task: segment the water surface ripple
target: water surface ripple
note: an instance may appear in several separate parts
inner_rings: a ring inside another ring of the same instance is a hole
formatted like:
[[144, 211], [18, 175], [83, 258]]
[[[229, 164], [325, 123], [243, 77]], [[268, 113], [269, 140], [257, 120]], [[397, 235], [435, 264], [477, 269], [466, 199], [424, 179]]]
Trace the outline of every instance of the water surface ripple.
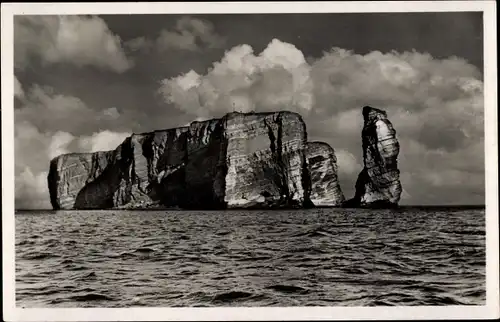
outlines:
[[436, 305], [485, 305], [485, 209], [466, 209], [402, 208], [397, 210], [323, 209], [281, 211], [87, 211], [21, 212], [16, 214], [16, 299], [18, 307], [125, 307], [138, 306], [161, 307], [200, 306], [327, 306]]

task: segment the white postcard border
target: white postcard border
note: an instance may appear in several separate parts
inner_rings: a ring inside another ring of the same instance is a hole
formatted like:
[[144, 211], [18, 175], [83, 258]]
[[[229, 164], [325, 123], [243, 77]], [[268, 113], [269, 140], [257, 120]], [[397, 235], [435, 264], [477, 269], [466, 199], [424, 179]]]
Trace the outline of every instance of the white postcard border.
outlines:
[[[274, 320], [289, 320], [398, 319], [456, 319], [499, 318], [499, 304], [498, 191], [497, 100], [496, 2], [491, 1], [353, 1], [349, 2], [252, 2], [146, 3], [2, 3], [1, 13], [2, 55], [2, 218], [3, 238], [2, 242], [3, 262], [3, 316], [6, 321], [134, 321], [144, 320], [154, 321], [177, 320], [181, 321]], [[25, 14], [154, 14], [262, 13], [376, 12], [430, 12], [482, 11], [484, 26], [484, 67], [485, 113], [486, 223], [486, 264], [487, 300], [485, 306], [360, 307], [243, 307], [221, 308], [148, 308], [36, 309], [15, 308], [14, 197], [14, 141], [13, 102], [14, 98], [13, 49], [13, 15]]]

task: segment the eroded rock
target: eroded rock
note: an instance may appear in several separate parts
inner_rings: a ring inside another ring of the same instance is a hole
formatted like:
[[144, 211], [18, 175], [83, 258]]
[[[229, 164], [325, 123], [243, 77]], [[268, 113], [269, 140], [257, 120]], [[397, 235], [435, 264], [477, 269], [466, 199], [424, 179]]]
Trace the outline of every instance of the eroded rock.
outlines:
[[54, 209], [92, 209], [170, 207], [212, 209], [260, 207], [265, 208], [301, 207], [310, 205], [309, 197], [311, 186], [305, 153], [307, 136], [305, 124], [299, 114], [284, 111], [272, 113], [230, 113], [220, 119], [192, 123], [187, 127], [131, 135], [115, 151], [61, 155], [51, 161], [48, 182], [51, 201]]
[[362, 132], [362, 142], [364, 163], [364, 167], [357, 179], [355, 196], [344, 204], [346, 207], [369, 207], [373, 208], [384, 207], [396, 207], [399, 201], [402, 191], [402, 187], [400, 181], [400, 173], [397, 159], [400, 147], [396, 136], [396, 132], [388, 119], [385, 111], [371, 107], [367, 106], [363, 107], [364, 126]]
[[310, 198], [312, 203], [316, 206], [340, 206], [345, 200], [344, 196], [340, 187], [338, 179], [337, 162], [334, 150], [331, 146], [323, 142], [307, 142], [307, 154], [309, 170], [311, 178], [311, 189]]

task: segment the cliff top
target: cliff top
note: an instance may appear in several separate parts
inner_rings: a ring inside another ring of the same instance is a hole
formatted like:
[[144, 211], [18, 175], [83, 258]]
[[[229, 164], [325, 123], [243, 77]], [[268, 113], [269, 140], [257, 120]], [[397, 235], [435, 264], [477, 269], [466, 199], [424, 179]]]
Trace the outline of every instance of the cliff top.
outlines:
[[364, 106], [362, 112], [364, 119], [365, 122], [369, 122], [374, 121], [378, 119], [387, 119], [387, 114], [385, 111], [369, 106]]
[[104, 151], [86, 152], [73, 152], [64, 154], [54, 157], [51, 161], [51, 163], [56, 162], [59, 158], [64, 157], [78, 157], [87, 155], [91, 155], [95, 153], [101, 153], [113, 151], [128, 140], [135, 136], [140, 136], [155, 133], [178, 131], [184, 132], [188, 130], [192, 127], [197, 127], [203, 123], [207, 123], [219, 121], [223, 119], [231, 119], [243, 116], [259, 115], [266, 116], [276, 114], [295, 116], [302, 120], [302, 117], [299, 113], [285, 110], [281, 111], [261, 112], [249, 111], [251, 112], [242, 112], [236, 111], [230, 112], [226, 114], [219, 118], [214, 118], [202, 121], [192, 121], [189, 125], [171, 128], [139, 133], [133, 133], [128, 137], [118, 146], [114, 149]]

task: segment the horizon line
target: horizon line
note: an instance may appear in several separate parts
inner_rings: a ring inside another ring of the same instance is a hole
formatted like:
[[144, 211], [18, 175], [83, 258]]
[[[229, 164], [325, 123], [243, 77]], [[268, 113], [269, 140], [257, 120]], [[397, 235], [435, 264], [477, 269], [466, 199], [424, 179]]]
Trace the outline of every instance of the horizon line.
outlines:
[[[171, 210], [180, 211], [210, 211], [253, 210], [267, 210], [271, 211], [290, 210], [302, 210], [323, 209], [327, 208], [338, 209], [352, 209], [375, 210], [381, 210], [383, 209], [371, 208], [361, 208], [363, 207], [355, 208], [333, 207], [316, 207], [308, 209], [304, 208], [290, 209], [282, 208], [284, 209], [251, 209], [239, 208], [217, 209], [193, 209], [171, 208], [155, 208], [133, 209], [120, 209], [116, 208], [98, 209], [60, 209], [58, 210], [46, 208], [15, 208], [14, 211], [164, 211], [173, 211]], [[452, 208], [450, 207], [458, 208], [462, 207], [463, 208], [469, 207], [470, 208], [484, 208], [487, 206], [484, 204], [425, 204], [419, 205], [415, 204], [413, 205], [407, 204], [409, 205], [401, 205], [393, 209], [404, 208], [431, 207], [436, 207], [445, 208], [445, 207]]]

